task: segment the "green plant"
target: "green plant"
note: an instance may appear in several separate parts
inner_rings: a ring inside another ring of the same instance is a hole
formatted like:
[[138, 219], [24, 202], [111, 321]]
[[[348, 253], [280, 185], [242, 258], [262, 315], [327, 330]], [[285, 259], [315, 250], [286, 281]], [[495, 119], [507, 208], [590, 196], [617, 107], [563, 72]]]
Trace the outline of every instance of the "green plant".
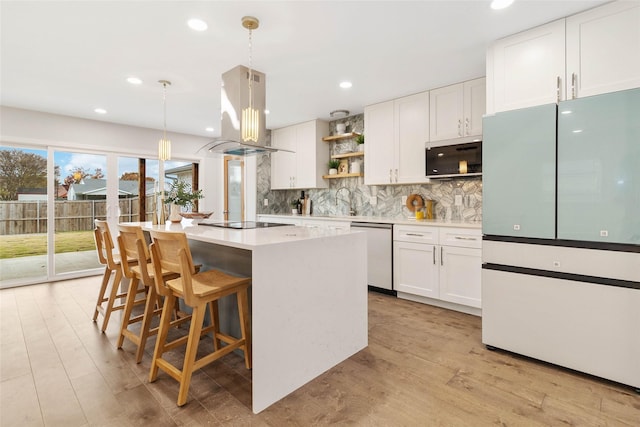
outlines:
[[337, 159], [331, 159], [330, 161], [329, 159], [328, 165], [329, 169], [336, 169], [339, 167], [340, 163], [341, 162]]
[[171, 187], [167, 193], [165, 200], [165, 203], [173, 203], [185, 207], [191, 206], [195, 200], [203, 198], [202, 190], [192, 191], [191, 184], [184, 180], [178, 179], [173, 182]]
[[298, 202], [299, 204], [299, 199], [295, 198], [290, 201], [290, 204], [292, 208], [297, 208]]
[[360, 134], [356, 136], [355, 141], [358, 144], [364, 144], [365, 140], [365, 138], [364, 134]]

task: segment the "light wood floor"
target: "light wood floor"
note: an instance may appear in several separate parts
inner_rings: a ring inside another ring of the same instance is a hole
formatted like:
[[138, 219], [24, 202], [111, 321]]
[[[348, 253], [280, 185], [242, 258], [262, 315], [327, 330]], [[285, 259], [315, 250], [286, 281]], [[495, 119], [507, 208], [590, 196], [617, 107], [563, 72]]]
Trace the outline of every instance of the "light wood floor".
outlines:
[[147, 382], [150, 354], [156, 339], [150, 339], [141, 365], [135, 365], [132, 344], [126, 341], [122, 351], [115, 348], [119, 316], [115, 317], [104, 335], [90, 319], [100, 278], [96, 277], [0, 291], [1, 329], [1, 386], [0, 426], [129, 426], [219, 425], [292, 426], [328, 425], [389, 426], [474, 426], [497, 425], [522, 426], [548, 425], [611, 426], [640, 426], [640, 396], [630, 388], [499, 351], [487, 351], [481, 343], [481, 318], [372, 293], [369, 297], [369, 346], [258, 415], [253, 415], [250, 409], [250, 371], [245, 370], [241, 357], [232, 354], [200, 371], [194, 376], [187, 405], [179, 409], [175, 404], [178, 383], [163, 373], [153, 385]]

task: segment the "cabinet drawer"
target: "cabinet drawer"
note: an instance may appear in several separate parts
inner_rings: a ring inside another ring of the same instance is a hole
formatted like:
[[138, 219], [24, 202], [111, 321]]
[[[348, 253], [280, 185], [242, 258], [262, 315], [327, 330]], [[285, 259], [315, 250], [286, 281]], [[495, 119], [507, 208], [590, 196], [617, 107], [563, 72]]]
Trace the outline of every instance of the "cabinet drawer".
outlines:
[[462, 228], [452, 228], [444, 227], [439, 229], [439, 244], [441, 245], [458, 247], [477, 248], [482, 248], [482, 239], [481, 230]]
[[422, 243], [438, 244], [438, 229], [434, 227], [428, 227], [404, 225], [394, 225], [394, 241], [398, 241]]
[[324, 228], [341, 229], [346, 230], [350, 229], [350, 222], [346, 221], [321, 220], [320, 220], [302, 219], [302, 225], [306, 227], [313, 228]]

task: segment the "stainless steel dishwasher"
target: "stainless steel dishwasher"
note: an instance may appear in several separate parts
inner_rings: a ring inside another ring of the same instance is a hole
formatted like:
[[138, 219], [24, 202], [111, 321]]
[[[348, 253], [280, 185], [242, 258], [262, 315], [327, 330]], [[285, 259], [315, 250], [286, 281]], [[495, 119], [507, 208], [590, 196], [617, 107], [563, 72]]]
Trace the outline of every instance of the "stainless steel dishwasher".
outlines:
[[392, 224], [360, 222], [352, 222], [351, 227], [355, 229], [359, 229], [367, 232], [367, 283], [371, 289], [394, 295], [392, 267], [393, 265], [392, 253], [393, 237], [392, 239], [393, 228]]

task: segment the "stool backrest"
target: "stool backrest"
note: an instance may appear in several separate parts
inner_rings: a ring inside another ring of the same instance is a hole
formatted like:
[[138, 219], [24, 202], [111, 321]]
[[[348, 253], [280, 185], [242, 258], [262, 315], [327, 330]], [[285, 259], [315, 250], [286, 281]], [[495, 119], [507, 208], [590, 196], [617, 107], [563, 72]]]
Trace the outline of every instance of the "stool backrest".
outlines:
[[[180, 274], [183, 284], [184, 300], [187, 305], [194, 306], [197, 301], [194, 295], [193, 291], [191, 278], [196, 272], [191, 253], [186, 236], [185, 232], [155, 231], [157, 230], [150, 231], [152, 241], [151, 248], [151, 257], [154, 269], [154, 277], [156, 285], [156, 291], [160, 294], [165, 295], [167, 291], [164, 285], [162, 275], [162, 270]], [[159, 290], [160, 286], [164, 289]]]
[[[147, 270], [147, 264], [150, 260], [149, 252], [145, 244], [140, 248], [137, 242], [140, 241], [145, 242], [145, 237], [141, 226], [118, 224], [119, 232], [118, 241], [121, 258], [129, 260], [135, 260], [142, 270], [142, 282], [150, 286], [154, 285], [149, 281], [149, 276]], [[133, 273], [130, 267], [129, 262], [121, 262], [124, 276], [132, 279]]]
[[94, 236], [99, 259], [101, 264], [107, 265], [109, 269], [115, 270], [113, 269], [119, 268], [114, 258], [114, 245], [107, 221], [99, 220], [95, 220], [94, 223], [96, 227], [94, 231]]

